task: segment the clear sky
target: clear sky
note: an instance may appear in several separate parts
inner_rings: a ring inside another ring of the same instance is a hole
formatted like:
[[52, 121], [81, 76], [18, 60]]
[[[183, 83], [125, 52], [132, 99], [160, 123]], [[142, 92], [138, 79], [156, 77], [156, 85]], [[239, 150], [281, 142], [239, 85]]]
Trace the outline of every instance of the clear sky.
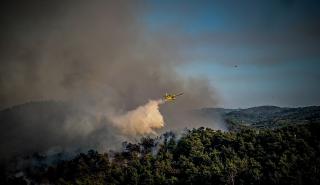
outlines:
[[184, 50], [185, 58], [189, 62], [177, 67], [178, 72], [186, 76], [202, 76], [209, 79], [211, 85], [218, 92], [222, 100], [219, 106], [237, 108], [264, 105], [297, 106], [320, 105], [320, 1], [305, 0], [301, 1], [289, 0], [245, 1], [154, 1], [148, 2], [149, 10], [144, 19], [150, 31], [155, 33], [170, 29], [174, 29], [179, 33], [186, 36], [190, 40], [184, 41], [187, 45]]

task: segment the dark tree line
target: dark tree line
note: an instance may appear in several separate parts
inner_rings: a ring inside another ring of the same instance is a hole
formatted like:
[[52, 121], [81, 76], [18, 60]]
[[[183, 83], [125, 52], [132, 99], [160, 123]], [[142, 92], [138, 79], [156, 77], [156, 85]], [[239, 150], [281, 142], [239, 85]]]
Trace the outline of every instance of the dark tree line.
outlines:
[[[208, 128], [200, 128], [186, 131], [181, 138], [177, 139], [173, 133], [165, 133], [161, 141], [153, 138], [147, 137], [141, 139], [140, 143], [124, 143], [124, 150], [111, 155], [106, 153], [102, 154], [92, 150], [85, 154], [81, 153], [75, 158], [44, 169], [32, 170], [26, 173], [29, 179], [36, 183], [53, 184], [169, 184], [247, 184], [259, 184], [263, 185], [278, 184], [320, 184], [320, 123], [305, 124], [285, 127], [273, 130], [268, 129], [262, 130], [246, 128], [231, 132], [216, 131]], [[13, 177], [6, 180], [7, 184], [23, 184], [27, 182], [22, 178]]]

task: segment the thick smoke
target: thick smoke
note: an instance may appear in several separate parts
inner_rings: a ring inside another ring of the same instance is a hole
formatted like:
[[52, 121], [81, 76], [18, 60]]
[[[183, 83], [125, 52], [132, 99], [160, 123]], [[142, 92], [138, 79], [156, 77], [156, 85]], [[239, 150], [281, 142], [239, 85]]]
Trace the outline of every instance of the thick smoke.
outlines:
[[[144, 4], [131, 1], [10, 1], [11, 3], [3, 5], [1, 10], [0, 53], [0, 105], [2, 109], [32, 101], [43, 101], [52, 100], [64, 102], [70, 106], [58, 106], [52, 111], [39, 113], [33, 109], [27, 113], [19, 112], [19, 121], [2, 123], [0, 127], [1, 155], [12, 155], [38, 151], [45, 151], [53, 147], [84, 147], [106, 150], [123, 139], [127, 139], [127, 135], [135, 135], [154, 134], [155, 130], [166, 125], [163, 129], [176, 129], [193, 126], [196, 121], [190, 123], [185, 111], [215, 105], [216, 100], [214, 92], [209, 88], [207, 79], [186, 79], [176, 74], [176, 66], [183, 64], [184, 38], [176, 29], [167, 30], [162, 34], [151, 32], [145, 24], [147, 8]], [[159, 99], [166, 92], [186, 92], [182, 97], [173, 104], [164, 104], [158, 109], [159, 101], [146, 102], [150, 99]], [[205, 126], [218, 127], [213, 123], [204, 123]], [[63, 116], [55, 113], [63, 111]], [[147, 109], [150, 114], [144, 115]], [[69, 112], [66, 116], [66, 107]], [[10, 152], [3, 150], [9, 148]]]
[[159, 129], [163, 127], [164, 127], [164, 120], [159, 110], [159, 105], [163, 103], [164, 103], [164, 101], [160, 99], [161, 100], [151, 100], [146, 104], [126, 113], [122, 115], [118, 115], [110, 116], [112, 121], [115, 125], [115, 126], [119, 128], [122, 133], [126, 135], [132, 135], [134, 136], [139, 135], [152, 134], [156, 135], [156, 133], [155, 129]]

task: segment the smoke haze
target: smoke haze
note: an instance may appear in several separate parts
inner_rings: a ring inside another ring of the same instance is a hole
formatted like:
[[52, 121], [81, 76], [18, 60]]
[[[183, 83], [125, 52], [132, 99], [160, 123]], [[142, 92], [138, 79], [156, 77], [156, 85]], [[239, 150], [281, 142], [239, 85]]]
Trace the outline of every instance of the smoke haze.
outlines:
[[[176, 37], [179, 33], [175, 30], [168, 30], [162, 35], [157, 35], [151, 32], [145, 27], [143, 17], [147, 7], [142, 3], [132, 1], [15, 1], [2, 5], [1, 17], [0, 46], [0, 108], [2, 109], [32, 101], [41, 101], [52, 100], [66, 102], [72, 106], [65, 105], [54, 108], [55, 112], [63, 111], [63, 116], [45, 112], [30, 111], [26, 113], [20, 112], [22, 119], [13, 123], [5, 123], [0, 126], [1, 151], [8, 147], [11, 152], [1, 152], [1, 155], [13, 155], [28, 152], [45, 151], [53, 147], [92, 147], [103, 150], [107, 150], [115, 143], [134, 135], [155, 134], [157, 129], [164, 127], [163, 130], [182, 128], [195, 125], [187, 121], [189, 116], [185, 111], [193, 109], [215, 105], [217, 101], [216, 95], [210, 88], [206, 79], [198, 78], [186, 79], [178, 75], [175, 68], [183, 62], [182, 52], [185, 44], [183, 35]], [[165, 92], [185, 92], [185, 94], [173, 104], [163, 104], [159, 110], [160, 101], [153, 101], [162, 97]], [[206, 123], [206, 126], [220, 128], [213, 123]], [[53, 117], [46, 117], [47, 113]], [[40, 107], [36, 110], [44, 110]]]

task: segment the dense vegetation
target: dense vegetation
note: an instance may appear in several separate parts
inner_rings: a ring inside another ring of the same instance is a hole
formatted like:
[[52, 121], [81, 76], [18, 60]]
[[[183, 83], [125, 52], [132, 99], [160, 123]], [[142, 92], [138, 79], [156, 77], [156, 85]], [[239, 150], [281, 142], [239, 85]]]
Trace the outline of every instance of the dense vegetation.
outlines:
[[[172, 133], [167, 133], [162, 136], [161, 140], [148, 137], [142, 139], [138, 144], [124, 143], [124, 149], [120, 152], [109, 154], [101, 154], [91, 150], [86, 154], [81, 153], [72, 160], [67, 160], [47, 168], [41, 168], [25, 171], [27, 177], [35, 182], [41, 183], [64, 184], [267, 184], [320, 184], [320, 124], [316, 123], [305, 124], [293, 125], [275, 129], [265, 129], [243, 128], [237, 131], [227, 132], [216, 131], [208, 128], [200, 128], [186, 131], [179, 139]], [[26, 183], [25, 177], [13, 177], [7, 180], [7, 184], [22, 184]]]

